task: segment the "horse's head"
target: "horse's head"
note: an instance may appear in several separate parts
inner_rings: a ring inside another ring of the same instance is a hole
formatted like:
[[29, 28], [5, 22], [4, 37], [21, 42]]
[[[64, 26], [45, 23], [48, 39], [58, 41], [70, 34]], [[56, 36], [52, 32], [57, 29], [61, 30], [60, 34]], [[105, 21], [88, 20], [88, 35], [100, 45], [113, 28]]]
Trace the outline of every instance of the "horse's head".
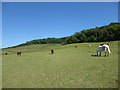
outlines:
[[101, 46], [105, 44], [100, 44], [100, 46]]
[[110, 46], [111, 45], [107, 43], [106, 45]]

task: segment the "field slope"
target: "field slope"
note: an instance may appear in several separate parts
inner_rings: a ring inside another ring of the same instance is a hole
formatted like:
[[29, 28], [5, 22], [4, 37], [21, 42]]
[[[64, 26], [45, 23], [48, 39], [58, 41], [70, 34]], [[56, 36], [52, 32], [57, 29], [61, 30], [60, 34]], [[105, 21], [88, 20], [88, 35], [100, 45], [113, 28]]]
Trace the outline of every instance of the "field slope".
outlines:
[[[3, 65], [2, 63], [3, 70], [2, 75], [2, 82], [3, 88], [117, 88], [118, 86], [118, 41], [112, 41], [114, 42], [109, 42], [111, 46], [110, 47], [112, 53], [109, 57], [105, 57], [101, 56], [102, 57], [95, 57], [90, 55], [95, 54], [96, 54], [96, 50], [97, 46], [101, 43], [81, 43], [64, 45], [58, 44], [52, 44], [32, 45], [22, 47], [12, 48], [11, 48], [3, 50], [3, 52], [8, 52], [8, 55], [4, 55], [2, 56], [3, 60]], [[50, 55], [50, 49], [54, 49], [56, 54]], [[19, 51], [23, 52], [21, 56], [17, 56], [15, 52]], [[89, 44], [93, 45], [89, 48], [88, 46]], [[75, 46], [76, 45], [79, 47], [75, 48]]]

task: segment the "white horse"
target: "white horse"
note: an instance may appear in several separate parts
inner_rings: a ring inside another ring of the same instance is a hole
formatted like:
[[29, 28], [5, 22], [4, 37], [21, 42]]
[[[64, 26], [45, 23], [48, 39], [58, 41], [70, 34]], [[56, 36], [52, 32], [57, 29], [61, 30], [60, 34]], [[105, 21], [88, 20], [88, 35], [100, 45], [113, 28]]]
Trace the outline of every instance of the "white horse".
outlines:
[[91, 47], [93, 45], [88, 45], [88, 47]]
[[97, 51], [97, 56], [101, 56], [101, 52], [104, 51], [105, 53], [104, 57], [105, 56], [109, 56], [110, 53], [111, 55], [110, 47], [109, 49], [109, 44], [100, 44], [102, 45], [98, 46]]

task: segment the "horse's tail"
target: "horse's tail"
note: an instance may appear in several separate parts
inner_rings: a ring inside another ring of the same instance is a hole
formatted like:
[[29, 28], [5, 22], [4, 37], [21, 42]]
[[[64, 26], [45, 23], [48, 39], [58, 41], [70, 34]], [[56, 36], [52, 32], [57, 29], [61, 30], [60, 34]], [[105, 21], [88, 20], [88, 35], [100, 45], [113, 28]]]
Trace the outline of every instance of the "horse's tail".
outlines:
[[107, 48], [109, 54], [111, 54], [111, 52], [109, 46]]

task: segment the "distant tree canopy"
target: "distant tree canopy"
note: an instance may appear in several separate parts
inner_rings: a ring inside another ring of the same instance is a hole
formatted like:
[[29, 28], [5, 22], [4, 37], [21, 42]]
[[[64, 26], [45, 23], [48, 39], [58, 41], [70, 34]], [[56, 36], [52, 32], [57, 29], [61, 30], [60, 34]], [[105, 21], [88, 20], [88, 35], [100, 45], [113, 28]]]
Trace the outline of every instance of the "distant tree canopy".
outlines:
[[13, 47], [26, 46], [24, 45], [37, 44], [49, 44], [53, 43], [60, 44], [58, 43], [67, 44], [75, 43], [88, 42], [98, 42], [111, 41], [120, 40], [120, 23], [112, 23], [110, 24], [105, 26], [93, 28], [93, 29], [84, 30], [79, 32], [77, 32], [73, 35], [65, 37], [59, 38], [52, 38], [40, 39], [29, 41], [25, 43], [15, 46]]

